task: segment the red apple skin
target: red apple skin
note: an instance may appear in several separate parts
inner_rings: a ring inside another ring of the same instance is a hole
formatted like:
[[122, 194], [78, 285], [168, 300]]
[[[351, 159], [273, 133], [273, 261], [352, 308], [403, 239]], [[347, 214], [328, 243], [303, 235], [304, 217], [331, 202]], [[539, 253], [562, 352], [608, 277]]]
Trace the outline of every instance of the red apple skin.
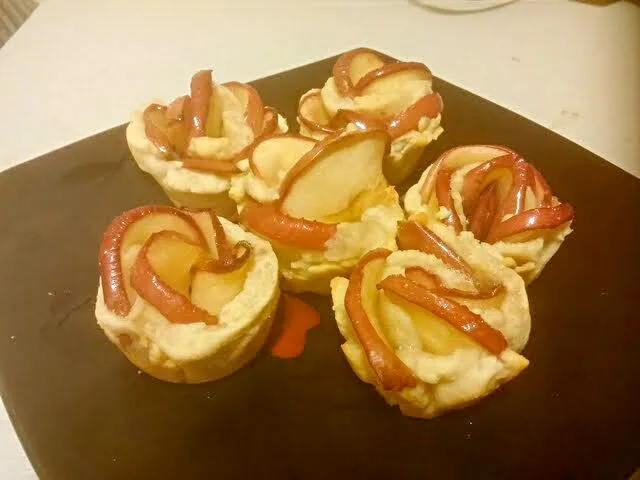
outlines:
[[529, 182], [533, 189], [537, 199], [538, 199], [538, 207], [546, 207], [551, 206], [552, 200], [552, 194], [551, 189], [546, 180], [538, 170], [532, 165], [528, 163], [529, 175]]
[[445, 223], [451, 226], [455, 229], [456, 233], [460, 233], [462, 230], [462, 225], [455, 208], [454, 205], [450, 187], [452, 172], [451, 170], [440, 170], [437, 175], [435, 189], [438, 203], [448, 209], [450, 213], [448, 217], [445, 219]]
[[357, 337], [364, 350], [370, 364], [381, 384], [383, 389], [389, 391], [400, 391], [406, 388], [411, 388], [417, 386], [417, 379], [413, 373], [397, 356], [378, 334], [371, 322], [362, 304], [362, 292], [363, 270], [366, 264], [377, 258], [386, 258], [392, 252], [385, 249], [377, 249], [367, 253], [354, 268], [350, 278], [344, 301], [346, 310]]
[[167, 120], [172, 121], [184, 120], [185, 118], [192, 119], [191, 108], [191, 97], [188, 95], [184, 95], [177, 98], [168, 105], [166, 111], [166, 116]]
[[250, 202], [245, 205], [240, 214], [240, 223], [258, 234], [281, 244], [306, 250], [326, 250], [326, 242], [334, 237], [337, 231], [336, 225], [301, 219], [291, 217], [281, 212], [276, 204], [260, 204], [256, 202]]
[[191, 82], [191, 98], [193, 121], [191, 133], [193, 137], [200, 137], [206, 135], [205, 130], [209, 111], [210, 101], [212, 93], [212, 70], [202, 70], [193, 75]]
[[434, 233], [426, 227], [419, 224], [413, 221], [403, 221], [398, 224], [398, 245], [401, 250], [416, 250], [435, 256], [448, 266], [474, 279], [473, 269], [453, 250]]
[[494, 221], [498, 207], [497, 188], [496, 183], [490, 183], [482, 192], [478, 198], [473, 214], [469, 220], [469, 225], [468, 229], [473, 233], [476, 239], [483, 241], [486, 237]]
[[263, 178], [263, 176], [256, 164], [253, 158], [253, 155], [258, 146], [263, 142], [271, 139], [278, 138], [299, 138], [307, 142], [316, 144], [319, 142], [312, 138], [293, 133], [275, 133], [271, 133], [262, 135], [252, 144], [252, 147], [248, 155], [249, 166], [251, 171], [255, 176], [259, 178]]
[[[230, 245], [225, 230], [217, 216], [213, 214], [210, 210], [205, 210], [211, 221], [212, 227], [214, 234], [214, 240], [216, 247], [217, 258], [206, 263], [203, 269], [215, 273], [228, 273], [239, 269], [250, 257], [252, 250], [251, 244], [245, 241], [241, 241], [232, 247]], [[242, 254], [238, 255], [239, 251]]]
[[151, 142], [165, 157], [172, 158], [176, 158], [177, 155], [173, 148], [172, 143], [166, 132], [155, 120], [157, 116], [166, 114], [167, 107], [159, 104], [151, 104], [143, 111], [143, 120], [145, 128], [145, 135]]
[[552, 207], [541, 207], [528, 210], [499, 223], [493, 227], [487, 236], [486, 242], [492, 244], [505, 238], [526, 231], [541, 229], [551, 229], [556, 228], [573, 219], [574, 215], [574, 209], [569, 203], [563, 203]]
[[444, 106], [441, 96], [437, 93], [433, 93], [424, 96], [395, 117], [390, 121], [387, 130], [391, 138], [395, 139], [410, 131], [417, 129], [420, 119], [424, 117], [432, 119], [442, 112]]
[[480, 290], [473, 292], [466, 291], [444, 287], [438, 277], [420, 267], [410, 267], [405, 270], [405, 276], [409, 279], [432, 291], [437, 294], [452, 297], [456, 297], [470, 299], [488, 299], [493, 298], [504, 291], [503, 285], [497, 285], [487, 290]]
[[357, 95], [357, 91], [350, 78], [350, 65], [353, 58], [360, 53], [369, 53], [378, 56], [378, 53], [368, 48], [358, 48], [345, 53], [340, 56], [335, 63], [332, 71], [337, 90], [344, 96], [353, 96]]
[[280, 186], [280, 203], [284, 202], [285, 199], [298, 176], [304, 175], [306, 170], [312, 167], [316, 162], [328, 148], [333, 148], [335, 145], [355, 136], [361, 136], [362, 139], [368, 136], [378, 136], [382, 135], [385, 137], [386, 149], [384, 156], [388, 154], [390, 143], [389, 137], [384, 130], [367, 130], [365, 131], [359, 130], [353, 132], [347, 133], [341, 136], [337, 134], [331, 135], [316, 144], [316, 146], [306, 153], [287, 173]]
[[159, 238], [165, 236], [172, 236], [188, 243], [193, 243], [185, 236], [173, 231], [161, 231], [153, 234], [149, 237], [138, 254], [131, 271], [130, 277], [132, 286], [141, 297], [155, 307], [169, 322], [182, 324], [202, 322], [208, 324], [214, 324], [218, 322], [217, 318], [206, 311], [194, 305], [191, 300], [167, 284], [157, 275], [147, 257], [148, 249]]
[[364, 75], [357, 83], [355, 87], [357, 94], [361, 94], [363, 90], [373, 82], [379, 78], [385, 76], [401, 71], [414, 69], [425, 71], [430, 78], [433, 76], [427, 66], [418, 62], [397, 62], [387, 64]]
[[380, 282], [377, 287], [384, 291], [395, 295], [411, 303], [427, 310], [451, 324], [454, 328], [467, 335], [493, 355], [499, 356], [508, 346], [506, 340], [501, 332], [491, 327], [479, 316], [469, 310], [466, 306], [433, 292], [417, 283], [401, 275], [391, 275]]
[[104, 300], [108, 309], [119, 316], [125, 316], [130, 312], [131, 308], [130, 300], [126, 292], [120, 257], [122, 244], [128, 228], [140, 219], [153, 214], [170, 214], [178, 216], [193, 229], [194, 237], [199, 238], [199, 242], [203, 245], [208, 244], [194, 219], [186, 213], [173, 207], [157, 205], [139, 207], [125, 212], [112, 221], [104, 234], [100, 248], [99, 261], [99, 267]]
[[518, 158], [517, 154], [508, 153], [504, 155], [494, 158], [479, 165], [471, 170], [465, 175], [462, 192], [463, 204], [463, 208], [467, 216], [473, 216], [475, 207], [478, 197], [486, 185], [484, 183], [487, 174], [499, 168], [512, 170]]

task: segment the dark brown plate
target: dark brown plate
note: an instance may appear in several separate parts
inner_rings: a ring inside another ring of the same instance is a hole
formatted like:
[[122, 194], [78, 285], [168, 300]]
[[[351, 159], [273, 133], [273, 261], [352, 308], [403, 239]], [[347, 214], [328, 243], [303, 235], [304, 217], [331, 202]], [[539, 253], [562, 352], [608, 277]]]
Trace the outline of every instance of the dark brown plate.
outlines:
[[[97, 279], [97, 249], [103, 231], [113, 217], [132, 206], [166, 201], [162, 191], [130, 161], [122, 126], [100, 134], [0, 174], [1, 271], [0, 276], [0, 390], [16, 430], [38, 474], [44, 479], [400, 478], [626, 479], [640, 463], [640, 306], [638, 237], [639, 180], [567, 140], [519, 116], [439, 79], [436, 86], [445, 100], [444, 134], [425, 154], [425, 164], [453, 145], [476, 143], [508, 144], [541, 170], [559, 196], [576, 207], [575, 231], [529, 291], [534, 330], [525, 352], [532, 366], [498, 393], [472, 407], [427, 422], [404, 417], [354, 376], [338, 348], [341, 342], [327, 298], [307, 297], [322, 313], [322, 324], [312, 332], [302, 358], [281, 362], [264, 352], [247, 367], [220, 382], [194, 386], [167, 384], [137, 372], [96, 327], [93, 310]], [[294, 120], [298, 96], [328, 78], [333, 58], [253, 82], [266, 101]]]

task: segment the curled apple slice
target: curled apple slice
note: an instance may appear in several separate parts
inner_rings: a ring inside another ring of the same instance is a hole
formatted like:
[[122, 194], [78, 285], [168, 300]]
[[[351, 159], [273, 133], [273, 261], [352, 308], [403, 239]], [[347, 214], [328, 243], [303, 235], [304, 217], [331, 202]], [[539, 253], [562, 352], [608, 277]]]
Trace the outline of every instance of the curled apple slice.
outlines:
[[330, 116], [326, 110], [319, 91], [313, 91], [306, 94], [301, 99], [298, 110], [298, 116], [301, 123], [311, 130], [322, 132], [329, 134], [333, 133], [335, 129], [329, 126]]
[[260, 96], [256, 90], [250, 85], [234, 81], [226, 83], [223, 86], [229, 89], [241, 103], [245, 110], [245, 120], [247, 124], [253, 132], [255, 137], [261, 134], [263, 130], [264, 110], [264, 105]]
[[185, 212], [172, 207], [155, 205], [139, 207], [125, 212], [113, 220], [105, 232], [100, 248], [99, 263], [104, 300], [108, 309], [121, 316], [127, 315], [131, 309], [131, 301], [128, 294], [121, 259], [124, 249], [132, 245], [140, 245], [153, 233], [165, 230], [175, 231], [187, 237], [192, 242], [205, 246], [206, 240], [194, 219]]
[[[320, 142], [300, 159], [288, 172], [280, 185], [280, 208], [283, 213], [295, 218], [304, 218], [310, 220], [321, 220], [344, 210], [352, 203], [354, 199], [364, 192], [386, 185], [381, 165], [389, 147], [389, 138], [385, 131], [373, 130], [352, 132], [339, 136], [331, 136]], [[317, 192], [331, 192], [331, 195], [320, 196]]]
[[209, 260], [200, 266], [199, 269], [215, 273], [227, 273], [239, 269], [247, 261], [251, 254], [252, 248], [250, 244], [244, 240], [237, 243], [232, 247], [229, 243], [226, 233], [219, 219], [210, 211], [204, 211], [208, 215], [210, 219], [214, 236], [214, 241], [216, 248], [216, 258]]
[[494, 182], [486, 187], [479, 196], [472, 215], [469, 220], [469, 229], [477, 239], [481, 240], [485, 239], [494, 221], [498, 208], [497, 187]]
[[323, 223], [297, 218], [293, 218], [279, 211], [275, 204], [261, 204], [254, 202], [250, 202], [245, 205], [240, 214], [240, 222], [251, 230], [267, 238], [289, 246], [312, 250], [325, 250], [327, 241], [335, 236], [337, 229], [335, 225]]
[[263, 123], [262, 121], [263, 128], [260, 136], [263, 137], [274, 134], [278, 128], [278, 114], [276, 110], [271, 107], [265, 106], [263, 113]]
[[384, 65], [363, 75], [357, 83], [355, 87], [359, 95], [384, 94], [397, 91], [402, 88], [402, 85], [408, 82], [413, 82], [417, 80], [424, 81], [432, 81], [432, 75], [427, 66], [418, 62], [397, 62]]
[[470, 311], [466, 306], [433, 292], [408, 278], [398, 275], [391, 275], [378, 283], [378, 288], [397, 296], [404, 300], [427, 310], [448, 322], [458, 330], [466, 334], [492, 354], [498, 356], [508, 347], [507, 342], [501, 332], [491, 327], [478, 315]]
[[341, 130], [347, 127], [347, 125], [351, 123], [359, 130], [387, 130], [387, 123], [381, 118], [377, 118], [371, 114], [367, 114], [350, 110], [339, 109], [336, 114], [331, 120], [329, 124], [335, 131]]
[[450, 184], [453, 171], [441, 169], [438, 173], [435, 186], [438, 203], [449, 210], [449, 214], [445, 220], [445, 223], [453, 227], [457, 233], [462, 232], [462, 225], [459, 217], [456, 211], [453, 201]]
[[291, 169], [293, 165], [317, 144], [316, 140], [298, 135], [292, 134], [277, 134], [266, 136], [256, 141], [248, 157], [250, 168], [254, 175], [264, 180], [268, 185], [273, 186], [278, 185], [282, 179], [283, 175]]
[[563, 203], [552, 207], [542, 207], [528, 210], [499, 223], [492, 228], [485, 240], [489, 243], [493, 243], [516, 234], [532, 230], [556, 228], [573, 219], [574, 215], [574, 208], [569, 204]]
[[441, 96], [437, 93], [433, 93], [424, 96], [405, 110], [393, 118], [389, 123], [387, 131], [392, 139], [395, 139], [410, 131], [417, 129], [418, 124], [422, 118], [427, 118], [432, 119], [442, 112], [444, 106]]
[[177, 158], [181, 152], [185, 150], [189, 141], [189, 128], [185, 119], [175, 119], [169, 120], [167, 117], [167, 107], [156, 104], [152, 104], [147, 107], [143, 113], [143, 119], [145, 127], [145, 133], [147, 137], [161, 153], [164, 157], [172, 159]]
[[346, 310], [354, 330], [371, 366], [379, 380], [384, 390], [396, 391], [417, 386], [417, 380], [413, 373], [398, 357], [379, 335], [371, 321], [370, 316], [375, 315], [376, 284], [384, 267], [386, 258], [392, 253], [384, 248], [368, 252], [356, 266], [351, 274], [344, 301]]
[[474, 277], [471, 267], [452, 249], [435, 234], [425, 226], [423, 226], [413, 221], [403, 221], [398, 224], [398, 245], [401, 250], [417, 250], [425, 253], [434, 255], [447, 265], [472, 278]]
[[422, 286], [433, 291], [435, 293], [441, 295], [450, 296], [468, 299], [490, 299], [495, 297], [504, 291], [504, 286], [500, 285], [496, 285], [487, 290], [467, 291], [445, 287], [437, 276], [427, 271], [420, 267], [410, 267], [405, 270], [405, 276], [409, 279]]
[[191, 282], [191, 270], [207, 254], [200, 244], [191, 242], [189, 238], [176, 232], [162, 231], [152, 234], [146, 241], [141, 249], [131, 270], [131, 283], [140, 296], [152, 305], [169, 321], [173, 323], [193, 323], [202, 322], [208, 324], [217, 324], [217, 319], [205, 310], [194, 305], [186, 295]]
[[202, 70], [193, 75], [191, 82], [191, 101], [193, 113], [191, 133], [193, 137], [199, 137], [205, 135], [210, 106], [210, 102], [212, 94], [212, 70]]
[[342, 55], [338, 58], [333, 67], [333, 75], [336, 87], [341, 94], [347, 96], [355, 96], [357, 92], [354, 86], [368, 73], [381, 67], [385, 64], [384, 60], [380, 57], [378, 53], [368, 48], [357, 48]]

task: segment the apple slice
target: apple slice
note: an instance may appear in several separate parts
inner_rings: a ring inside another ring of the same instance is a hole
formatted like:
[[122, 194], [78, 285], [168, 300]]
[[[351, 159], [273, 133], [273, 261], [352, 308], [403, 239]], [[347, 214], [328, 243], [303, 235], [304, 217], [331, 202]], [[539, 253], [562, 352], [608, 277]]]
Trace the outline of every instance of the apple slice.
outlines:
[[151, 104], [143, 111], [143, 119], [145, 127], [145, 135], [151, 142], [165, 157], [172, 158], [177, 158], [173, 143], [168, 133], [168, 122], [166, 116], [167, 107], [157, 104]]
[[262, 121], [263, 128], [261, 133], [261, 137], [270, 135], [275, 134], [278, 128], [278, 114], [276, 110], [271, 107], [265, 106], [263, 112], [263, 123]]
[[473, 233], [475, 238], [481, 241], [484, 241], [494, 221], [498, 208], [497, 187], [496, 183], [491, 183], [481, 192], [476, 203], [473, 213], [469, 220], [468, 229]]
[[191, 281], [191, 269], [206, 256], [206, 252], [202, 246], [191, 242], [189, 238], [176, 232], [162, 231], [153, 234], [149, 237], [138, 254], [130, 273], [131, 284], [138, 294], [157, 309], [171, 323], [193, 323], [202, 322], [208, 324], [216, 324], [218, 319], [206, 311], [194, 305], [186, 295], [187, 292], [181, 292], [176, 288], [183, 288], [188, 291]]
[[[510, 153], [487, 160], [465, 174], [462, 191], [463, 208], [467, 216], [473, 216], [476, 203], [480, 194], [488, 184], [496, 182], [498, 189], [497, 193], [500, 199], [499, 204], [506, 198], [509, 191], [514, 185], [514, 175], [516, 164], [522, 165], [523, 160], [514, 153]], [[525, 188], [528, 178], [526, 168], [524, 178], [521, 174], [519, 180], [524, 181], [516, 183], [523, 183]], [[516, 189], [520, 186], [516, 184]]]
[[[383, 130], [351, 132], [338, 137], [329, 137], [319, 143], [299, 160], [288, 172], [280, 187], [280, 207], [282, 212], [292, 217], [313, 220], [321, 220], [344, 210], [364, 191], [375, 189], [386, 184], [382, 169], [383, 160], [389, 150], [389, 137]], [[326, 195], [317, 195], [321, 191]]]
[[281, 182], [283, 177], [296, 163], [299, 160], [317, 144], [316, 140], [299, 135], [291, 134], [276, 134], [269, 136], [265, 136], [255, 142], [252, 150], [249, 156], [249, 163], [251, 170], [255, 176], [261, 178], [270, 186], [276, 186]]
[[236, 164], [229, 160], [225, 160], [213, 158], [186, 157], [182, 159], [183, 167], [190, 170], [208, 173], [212, 173], [219, 176], [226, 177], [232, 176], [241, 173], [241, 171]]
[[205, 310], [210, 314], [214, 316], [218, 316], [225, 305], [232, 301], [242, 290], [247, 277], [249, 262], [245, 262], [242, 267], [227, 273], [215, 273], [207, 270], [197, 269], [193, 277], [193, 281], [191, 291], [191, 301], [197, 306]]
[[403, 221], [398, 223], [398, 245], [401, 250], [416, 250], [435, 256], [448, 266], [472, 278], [474, 277], [473, 271], [469, 265], [452, 249], [434, 233], [426, 227], [412, 221]]
[[387, 124], [382, 118], [378, 118], [373, 115], [355, 111], [342, 109], [338, 109], [337, 113], [330, 121], [329, 126], [335, 130], [335, 131], [344, 129], [350, 123], [360, 130], [387, 130]]
[[409, 279], [399, 275], [391, 275], [380, 282], [377, 287], [404, 300], [427, 310], [449, 323], [457, 329], [470, 337], [492, 354], [498, 356], [507, 348], [507, 343], [502, 333], [489, 325], [478, 315], [472, 312], [465, 306], [443, 296], [437, 294]]
[[532, 165], [528, 163], [529, 175], [529, 184], [533, 189], [537, 199], [539, 207], [546, 207], [551, 206], [552, 200], [552, 194], [551, 189], [546, 180], [538, 170]]
[[248, 202], [240, 213], [240, 222], [249, 229], [271, 240], [290, 246], [310, 250], [325, 250], [327, 241], [335, 236], [337, 229], [335, 225], [294, 218], [280, 212], [275, 204], [261, 204], [254, 202]]
[[335, 132], [334, 128], [329, 127], [330, 117], [324, 106], [319, 90], [305, 94], [301, 99], [298, 108], [298, 116], [301, 123], [311, 130], [327, 133], [329, 134]]
[[127, 315], [131, 308], [131, 302], [127, 292], [127, 282], [124, 277], [121, 260], [123, 252], [134, 245], [142, 245], [150, 235], [158, 231], [168, 230], [177, 232], [187, 237], [190, 241], [205, 246], [206, 241], [195, 220], [185, 212], [169, 206], [152, 205], [140, 207], [125, 212], [113, 220], [105, 232], [100, 247], [99, 264], [104, 300], [108, 309], [121, 316]]
[[451, 177], [453, 172], [450, 170], [441, 169], [436, 178], [436, 183], [435, 187], [437, 200], [439, 205], [443, 206], [449, 210], [449, 216], [445, 219], [445, 223], [453, 227], [457, 234], [462, 231], [462, 225], [454, 204], [451, 191]]
[[442, 295], [470, 299], [490, 299], [495, 297], [504, 291], [504, 285], [495, 285], [491, 288], [487, 290], [467, 291], [445, 287], [437, 276], [427, 271], [420, 267], [410, 267], [405, 270], [405, 277], [426, 288], [437, 294]]
[[365, 74], [356, 84], [356, 89], [359, 95], [372, 95], [374, 94], [383, 95], [399, 91], [410, 82], [421, 81], [430, 82], [432, 79], [432, 75], [429, 69], [424, 64], [416, 62], [397, 62], [384, 65]]
[[393, 118], [390, 122], [387, 130], [391, 138], [395, 139], [412, 130], [416, 130], [421, 119], [425, 117], [430, 119], [435, 118], [440, 114], [443, 109], [443, 102], [441, 96], [437, 93], [432, 93], [424, 96], [405, 110]]
[[256, 137], [262, 133], [263, 129], [264, 109], [264, 105], [260, 96], [256, 90], [250, 85], [234, 81], [226, 83], [223, 86], [229, 89], [240, 102], [243, 106], [245, 111], [245, 120], [247, 124], [251, 129]]
[[208, 261], [199, 267], [200, 269], [219, 274], [231, 272], [240, 268], [244, 265], [251, 255], [252, 247], [250, 243], [246, 241], [241, 241], [231, 247], [227, 238], [225, 230], [217, 216], [213, 214], [210, 210], [204, 210], [210, 220], [212, 228], [216, 253], [216, 259]]
[[527, 231], [542, 229], [554, 229], [573, 219], [574, 215], [574, 208], [569, 204], [564, 203], [551, 207], [541, 207], [525, 211], [493, 226], [486, 238], [486, 242], [492, 244], [498, 241], [517, 234]]
[[424, 203], [428, 203], [435, 188], [436, 178], [441, 169], [447, 169], [454, 170], [465, 165], [477, 162], [484, 162], [503, 155], [516, 153], [506, 147], [489, 145], [469, 145], [451, 149], [445, 152], [429, 167], [429, 171], [423, 183], [420, 193]]
[[193, 137], [205, 136], [212, 92], [212, 70], [202, 70], [193, 75], [191, 82], [191, 93], [193, 116], [191, 133]]
[[339, 57], [333, 67], [333, 75], [336, 87], [341, 94], [345, 96], [355, 96], [357, 93], [354, 87], [360, 80], [364, 76], [368, 73], [381, 67], [385, 64], [384, 60], [373, 50], [366, 48], [357, 48], [344, 54]]
[[385, 260], [392, 252], [385, 249], [377, 249], [369, 252], [359, 261], [351, 275], [344, 300], [346, 310], [355, 332], [372, 368], [379, 380], [384, 390], [397, 391], [417, 386], [417, 380], [413, 373], [397, 356], [381, 337], [372, 323], [372, 318], [376, 319], [377, 297], [376, 284], [385, 266]]

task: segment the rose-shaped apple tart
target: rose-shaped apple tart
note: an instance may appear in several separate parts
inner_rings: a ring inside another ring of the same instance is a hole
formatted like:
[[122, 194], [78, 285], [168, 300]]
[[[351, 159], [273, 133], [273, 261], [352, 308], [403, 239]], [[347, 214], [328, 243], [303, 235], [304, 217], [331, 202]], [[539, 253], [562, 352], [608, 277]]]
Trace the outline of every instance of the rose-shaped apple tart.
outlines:
[[268, 243], [234, 224], [207, 211], [188, 211], [166, 206], [144, 206], [125, 212], [114, 220], [104, 234], [100, 252], [100, 279], [95, 312], [98, 323], [108, 337], [134, 364], [154, 377], [171, 382], [197, 383], [217, 379], [234, 372], [254, 357], [266, 339], [279, 298], [277, 259]]
[[528, 338], [530, 321], [527, 297], [523, 280], [469, 234], [458, 237], [441, 225], [436, 225], [437, 233], [413, 222], [401, 222], [399, 229], [398, 245], [412, 249], [393, 252], [383, 249], [374, 250], [363, 257], [349, 279], [337, 277], [331, 283], [334, 310], [338, 327], [345, 340], [342, 349], [352, 368], [361, 380], [374, 386], [390, 405], [397, 405], [405, 415], [429, 419], [448, 410], [463, 407], [487, 395], [520, 373], [529, 363], [517, 351], [523, 348]]
[[457, 232], [470, 231], [479, 240], [488, 244], [502, 255], [506, 265], [516, 270], [529, 283], [537, 277], [570, 232], [574, 211], [571, 205], [561, 202], [553, 195], [549, 186], [539, 171], [513, 151], [505, 147], [485, 145], [473, 145], [455, 148], [446, 152], [424, 172], [419, 182], [408, 190], [404, 200], [405, 209], [411, 218], [427, 225], [438, 223], [447, 224]]
[[339, 56], [333, 68], [333, 76], [329, 78], [322, 89], [312, 89], [300, 99], [298, 113], [301, 134], [318, 139], [342, 130], [349, 124], [361, 129], [382, 128], [388, 132], [392, 140], [389, 152], [385, 159], [384, 172], [391, 185], [401, 183], [415, 168], [424, 148], [444, 131], [440, 125], [443, 103], [439, 94], [433, 92], [431, 71], [423, 64], [415, 62], [387, 62], [374, 50], [359, 48]]
[[396, 191], [386, 183], [382, 170], [382, 163], [390, 141], [386, 132], [378, 130], [362, 131], [356, 130], [329, 137], [322, 141], [295, 135], [278, 135], [261, 139], [253, 150], [249, 160], [250, 168], [246, 175], [234, 179], [230, 194], [238, 203], [241, 223], [253, 232], [270, 241], [278, 257], [284, 288], [293, 291], [329, 292], [329, 282], [334, 276], [347, 274], [363, 254], [374, 248], [396, 249], [395, 241], [397, 222], [404, 218]]
[[213, 82], [211, 71], [199, 71], [192, 77], [190, 94], [178, 98], [167, 106], [153, 103], [142, 112], [135, 112], [127, 129], [127, 140], [132, 154], [139, 167], [153, 176], [176, 206], [213, 209], [217, 214], [229, 217], [236, 214], [235, 206], [228, 196], [231, 177], [241, 172], [236, 163], [246, 158], [253, 143], [262, 136], [287, 131], [286, 120], [273, 109], [265, 106], [257, 91], [249, 85], [233, 81], [222, 85]]

